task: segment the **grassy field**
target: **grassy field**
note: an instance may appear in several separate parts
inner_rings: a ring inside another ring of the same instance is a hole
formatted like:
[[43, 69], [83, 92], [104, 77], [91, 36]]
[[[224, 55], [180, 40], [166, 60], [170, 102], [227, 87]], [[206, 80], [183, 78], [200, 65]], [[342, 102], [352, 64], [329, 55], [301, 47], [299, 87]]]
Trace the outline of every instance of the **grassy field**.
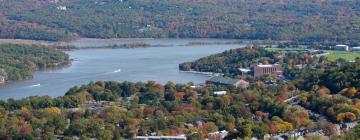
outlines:
[[333, 61], [337, 59], [342, 58], [348, 61], [351, 61], [358, 57], [360, 58], [360, 52], [354, 52], [338, 51], [329, 51], [330, 54], [326, 56], [329, 59], [327, 60]]
[[[360, 52], [354, 52], [338, 51], [327, 51], [331, 54], [327, 55], [326, 54], [326, 58], [331, 61], [335, 61], [337, 59], [342, 58], [348, 61], [351, 61], [358, 57], [360, 58]], [[279, 51], [284, 53], [291, 52], [299, 52], [306, 51], [306, 49], [298, 48], [265, 48], [269, 51]]]
[[287, 52], [303, 52], [307, 50], [308, 49], [298, 48], [266, 48], [266, 50], [271, 51], [279, 51], [284, 53]]

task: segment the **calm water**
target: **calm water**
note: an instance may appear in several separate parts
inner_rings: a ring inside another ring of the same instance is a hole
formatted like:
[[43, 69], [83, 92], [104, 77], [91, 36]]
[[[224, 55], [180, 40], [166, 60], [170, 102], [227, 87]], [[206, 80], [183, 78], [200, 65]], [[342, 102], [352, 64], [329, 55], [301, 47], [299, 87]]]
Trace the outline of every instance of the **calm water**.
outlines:
[[85, 38], [83, 39], [65, 43], [68, 45], [73, 45], [82, 47], [95, 46], [102, 46], [117, 45], [128, 44], [139, 43], [143, 43], [153, 45], [160, 45], [179, 46], [183, 46], [188, 44], [189, 43], [193, 42], [212, 43], [235, 42], [240, 40], [230, 39], [153, 39], [149, 38], [129, 39], [114, 39], [106, 40], [88, 39]]
[[[202, 57], [234, 48], [244, 47], [241, 45], [208, 45], [206, 46], [184, 46], [149, 48], [127, 49], [106, 49], [84, 50], [66, 52], [75, 60], [71, 66], [57, 70], [45, 71], [39, 71], [34, 73], [34, 79], [30, 80], [22, 81], [0, 86], [0, 99], [14, 98], [16, 99], [36, 95], [48, 95], [53, 97], [62, 96], [72, 86], [86, 84], [92, 81], [102, 80], [131, 81], [135, 82], [153, 80], [158, 82], [165, 83], [170, 80], [179, 83], [185, 83], [191, 81], [198, 83], [202, 83], [210, 77], [199, 74], [186, 73], [178, 71], [178, 64], [183, 62], [195, 60]], [[97, 44], [106, 45], [115, 43], [112, 41], [101, 41], [95, 42], [91, 41], [94, 47]], [[160, 41], [152, 40], [151, 41], [160, 45], [164, 43], [170, 43], [174, 40], [170, 39], [168, 41], [161, 39]], [[176, 45], [183, 44], [192, 40], [186, 40], [180, 39], [174, 41]], [[88, 42], [84, 44], [80, 42], [71, 42], [77, 44], [78, 43], [78, 46], [86, 46]], [[120, 39], [118, 43], [122, 43]]]

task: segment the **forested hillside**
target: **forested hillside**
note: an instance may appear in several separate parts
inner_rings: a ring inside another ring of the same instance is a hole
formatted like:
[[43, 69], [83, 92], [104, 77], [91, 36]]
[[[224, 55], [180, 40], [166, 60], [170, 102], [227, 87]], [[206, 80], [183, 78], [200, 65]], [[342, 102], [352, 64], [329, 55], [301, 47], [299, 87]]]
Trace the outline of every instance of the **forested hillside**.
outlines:
[[69, 63], [69, 56], [63, 52], [53, 48], [39, 45], [31, 45], [9, 44], [0, 44], [0, 70], [4, 69], [6, 74], [7, 80], [11, 81], [18, 80], [23, 80], [32, 77], [32, 72], [38, 69], [48, 68], [51, 67], [58, 66]]
[[279, 52], [268, 51], [264, 48], [258, 47], [246, 47], [244, 48], [234, 49], [226, 51], [222, 53], [216, 54], [201, 58], [193, 62], [186, 62], [179, 65], [179, 69], [184, 71], [188, 71], [192, 70], [196, 71], [207, 72], [224, 73], [226, 75], [235, 75], [240, 74], [238, 68], [245, 68], [249, 67], [254, 64], [259, 63], [269, 63], [269, 60], [271, 63], [278, 62], [274, 59], [281, 54], [277, 53]]
[[0, 14], [0, 38], [7, 38], [24, 39], [41, 40], [56, 41], [63, 40], [63, 41], [75, 39], [78, 35], [74, 33], [71, 33], [63, 29], [60, 29], [52, 28], [42, 25], [34, 23], [19, 21], [14, 21], [8, 20], [5, 16]]
[[[340, 1], [330, 0], [323, 1], [317, 0], [297, 1], [299, 0], [264, 0], [260, 1], [238, 0], [168, 0], [166, 1], [160, 0], [60, 0], [2, 0], [0, 3], [0, 11], [6, 18], [9, 23], [16, 23], [15, 25], [2, 22], [1, 29], [1, 33], [2, 37], [14, 38], [47, 39], [46, 35], [49, 36], [49, 40], [64, 40], [73, 38], [77, 34], [83, 37], [109, 38], [118, 37], [200, 37], [223, 38], [291, 40], [305, 42], [324, 41], [333, 42], [358, 43], [360, 36], [359, 20], [360, 12], [360, 2], [355, 0]], [[29, 26], [29, 23], [38, 34], [22, 31], [20, 35], [13, 35], [21, 30], [22, 24]], [[40, 32], [48, 33], [39, 38]]]
[[185, 71], [189, 71], [193, 70], [194, 71], [207, 72], [222, 73], [228, 76], [234, 76], [241, 75], [239, 68], [249, 68], [256, 64], [271, 64], [278, 63], [284, 65], [285, 70], [285, 74], [290, 77], [293, 77], [293, 70], [289, 70], [300, 64], [301, 65], [314, 64], [319, 63], [317, 58], [312, 57], [311, 52], [293, 52], [283, 53], [280, 51], [272, 51], [269, 49], [257, 46], [252, 47], [248, 47], [229, 50], [221, 53], [208, 56], [204, 57], [192, 62], [187, 62], [179, 64], [179, 69]]

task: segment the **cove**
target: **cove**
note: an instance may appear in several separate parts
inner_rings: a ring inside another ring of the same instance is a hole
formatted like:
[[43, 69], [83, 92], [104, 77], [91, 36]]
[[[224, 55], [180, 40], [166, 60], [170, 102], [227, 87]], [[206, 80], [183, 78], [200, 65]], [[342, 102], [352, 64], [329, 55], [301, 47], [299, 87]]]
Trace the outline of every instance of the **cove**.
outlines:
[[[186, 46], [187, 42], [194, 41], [193, 39], [149, 39], [153, 45], [174, 44], [173, 47], [158, 47], [127, 49], [96, 49], [71, 51], [67, 52], [74, 61], [72, 65], [64, 68], [44, 71], [38, 71], [34, 73], [34, 78], [30, 80], [20, 81], [3, 85], [0, 85], [0, 99], [5, 99], [12, 98], [17, 99], [29, 96], [43, 96], [47, 95], [52, 97], [63, 96], [68, 89], [74, 86], [78, 85], [86, 84], [92, 81], [97, 81], [101, 80], [110, 81], [129, 81], [134, 82], [141, 81], [145, 82], [151, 80], [163, 83], [170, 81], [177, 83], [185, 83], [189, 82], [200, 83], [204, 83], [209, 77], [205, 75], [182, 72], [178, 70], [178, 64], [184, 62], [191, 61], [213, 54], [236, 48], [244, 47], [244, 45], [237, 44], [197, 45]], [[121, 44], [124, 40], [99, 40], [88, 42], [83, 40], [80, 42], [70, 42], [79, 46], [83, 46], [91, 44], [94, 46], [99, 45], [110, 45], [118, 43]], [[197, 41], [219, 41], [208, 39], [198, 39]], [[135, 41], [139, 41], [137, 38]]]

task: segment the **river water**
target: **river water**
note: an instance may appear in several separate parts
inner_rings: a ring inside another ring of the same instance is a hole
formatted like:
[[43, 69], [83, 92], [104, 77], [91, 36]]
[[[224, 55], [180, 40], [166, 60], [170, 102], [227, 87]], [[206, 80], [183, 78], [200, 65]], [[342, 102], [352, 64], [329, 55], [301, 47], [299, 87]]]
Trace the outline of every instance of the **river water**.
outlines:
[[34, 78], [30, 80], [20, 81], [4, 85], [0, 85], [0, 99], [5, 99], [12, 98], [17, 99], [29, 96], [40, 95], [40, 96], [47, 95], [55, 97], [64, 95], [67, 90], [72, 87], [78, 85], [86, 84], [92, 81], [104, 80], [127, 81], [132, 81], [132, 82], [153, 80], [158, 82], [165, 83], [168, 81], [172, 81], [176, 83], [186, 83], [191, 81], [195, 83], [204, 83], [209, 77], [205, 75], [182, 72], [178, 70], [178, 64], [183, 62], [192, 61], [208, 55], [225, 51], [230, 49], [243, 47], [243, 45], [199, 45], [185, 46], [190, 42], [223, 42], [228, 40], [196, 39], [125, 39], [117, 40], [81, 40], [69, 42], [69, 44], [80, 46], [99, 46], [116, 44], [137, 43], [146, 43], [154, 45], [171, 45], [174, 47], [155, 47], [147, 48], [125, 49], [96, 49], [72, 51], [66, 52], [75, 60], [72, 65], [64, 68], [44, 71], [38, 71], [34, 73]]

